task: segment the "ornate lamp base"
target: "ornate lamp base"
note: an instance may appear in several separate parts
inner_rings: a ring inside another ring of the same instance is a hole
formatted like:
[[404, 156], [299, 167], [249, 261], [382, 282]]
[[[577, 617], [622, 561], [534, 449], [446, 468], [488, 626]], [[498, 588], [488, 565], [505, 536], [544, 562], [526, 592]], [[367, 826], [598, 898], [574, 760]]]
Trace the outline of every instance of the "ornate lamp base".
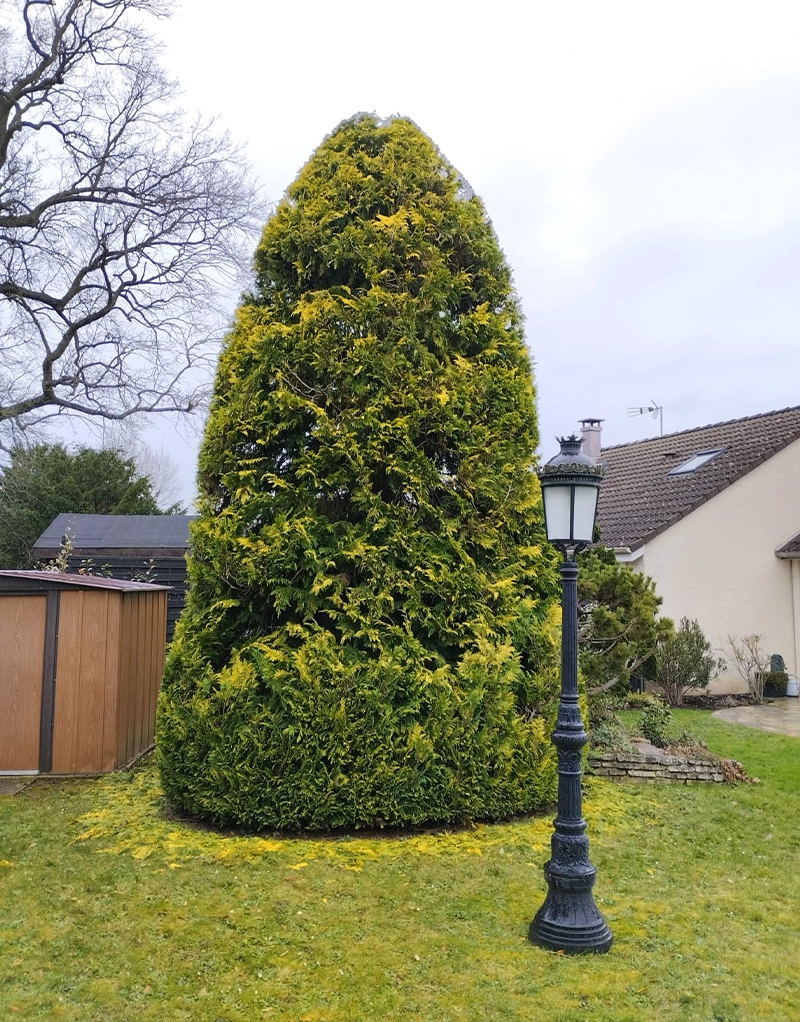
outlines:
[[611, 947], [613, 936], [604, 918], [597, 908], [592, 893], [596, 872], [592, 866], [588, 872], [570, 876], [558, 875], [551, 870], [551, 863], [547, 863], [544, 870], [549, 889], [546, 899], [530, 925], [529, 938], [531, 942], [551, 950], [562, 951], [568, 954], [593, 953], [604, 953]]

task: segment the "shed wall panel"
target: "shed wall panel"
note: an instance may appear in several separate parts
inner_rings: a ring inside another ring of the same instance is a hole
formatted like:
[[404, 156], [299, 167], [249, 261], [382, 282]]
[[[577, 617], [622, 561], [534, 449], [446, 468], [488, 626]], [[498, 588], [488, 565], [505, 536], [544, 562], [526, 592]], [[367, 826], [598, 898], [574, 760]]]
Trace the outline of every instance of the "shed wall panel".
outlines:
[[121, 661], [118, 728], [118, 742], [117, 765], [120, 766], [129, 761], [128, 751], [131, 744], [130, 731], [132, 713], [131, 708], [131, 677], [135, 669], [132, 663], [134, 639], [132, 628], [133, 611], [129, 593], [122, 603], [122, 619]]
[[56, 673], [52, 770], [57, 773], [77, 773], [78, 718], [79, 710], [79, 692], [83, 647], [82, 632], [84, 591], [71, 593], [61, 592], [60, 599], [58, 647]]
[[131, 756], [136, 756], [145, 746], [145, 731], [146, 699], [147, 677], [149, 665], [148, 646], [148, 630], [150, 622], [152, 602], [136, 595], [138, 625], [135, 635], [136, 641], [138, 670], [134, 680], [135, 692], [135, 720], [134, 743]]
[[127, 680], [129, 670], [130, 636], [128, 625], [128, 615], [127, 600], [123, 597], [120, 603], [119, 666], [116, 717], [115, 744], [115, 769], [125, 762], [124, 758], [126, 741], [125, 733], [127, 717], [127, 706], [126, 702]]
[[145, 746], [145, 713], [146, 681], [148, 666], [147, 632], [150, 606], [150, 602], [139, 597], [137, 610], [139, 626], [136, 636], [137, 650], [137, 659], [139, 667], [135, 681], [136, 701], [136, 724], [134, 746], [131, 756], [136, 756]]
[[153, 601], [155, 616], [150, 640], [151, 648], [151, 675], [149, 691], [148, 716], [149, 725], [148, 738], [148, 746], [153, 744], [155, 740], [155, 721], [158, 697], [163, 674], [166, 654], [165, 638], [166, 634], [166, 623], [168, 608], [168, 593], [159, 593], [157, 599]]
[[122, 597], [116, 596], [109, 601], [106, 632], [105, 669], [106, 676], [105, 689], [105, 703], [103, 724], [102, 771], [111, 771], [117, 767], [117, 723], [118, 719], [121, 665], [122, 615]]
[[137, 682], [140, 672], [140, 644], [138, 631], [141, 626], [139, 600], [134, 594], [129, 600], [131, 607], [130, 627], [131, 631], [131, 668], [128, 678], [128, 708], [126, 754], [126, 763], [134, 757], [136, 748], [137, 712], [138, 701]]
[[122, 622], [124, 636], [123, 645], [123, 655], [124, 669], [121, 675], [122, 686], [120, 696], [123, 713], [120, 723], [120, 755], [117, 766], [122, 766], [132, 760], [140, 750], [141, 734], [142, 728], [140, 691], [142, 667], [141, 637], [140, 630], [145, 624], [142, 611], [143, 597], [137, 593], [127, 593], [124, 600]]
[[0, 739], [0, 770], [37, 770], [39, 765], [40, 723], [45, 636], [46, 596], [17, 597], [0, 597]]
[[61, 596], [53, 742], [53, 771], [57, 773], [89, 773], [102, 771], [104, 762], [104, 737], [107, 691], [109, 684], [107, 673], [107, 640], [109, 607], [118, 597], [116, 593], [86, 591], [73, 593], [63, 592]]
[[142, 749], [149, 747], [151, 740], [151, 728], [150, 715], [152, 700], [153, 679], [155, 667], [153, 656], [153, 634], [156, 628], [158, 601], [151, 598], [147, 603], [147, 626], [142, 638], [145, 667], [143, 672], [142, 699]]
[[103, 752], [103, 724], [105, 715], [106, 677], [106, 639], [108, 607], [111, 594], [100, 592], [85, 592], [84, 599], [82, 637], [83, 641], [82, 668], [79, 689], [77, 761], [77, 773], [98, 772], [102, 768]]

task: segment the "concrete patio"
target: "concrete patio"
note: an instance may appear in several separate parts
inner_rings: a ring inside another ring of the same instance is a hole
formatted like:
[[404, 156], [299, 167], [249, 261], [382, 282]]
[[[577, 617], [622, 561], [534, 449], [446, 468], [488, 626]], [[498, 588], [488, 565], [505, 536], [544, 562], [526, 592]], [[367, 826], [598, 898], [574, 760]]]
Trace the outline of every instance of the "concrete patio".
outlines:
[[800, 698], [787, 697], [773, 700], [758, 706], [744, 706], [728, 708], [714, 711], [713, 717], [765, 731], [800, 738]]

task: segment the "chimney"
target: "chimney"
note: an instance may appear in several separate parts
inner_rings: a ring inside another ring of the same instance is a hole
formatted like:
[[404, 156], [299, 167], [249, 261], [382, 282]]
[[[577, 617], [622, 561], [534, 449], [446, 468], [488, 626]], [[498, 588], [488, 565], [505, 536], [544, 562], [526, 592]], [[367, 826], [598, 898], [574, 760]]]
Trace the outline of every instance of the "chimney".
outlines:
[[583, 444], [582, 449], [584, 454], [599, 462], [601, 457], [601, 423], [605, 420], [597, 418], [586, 418], [580, 421]]

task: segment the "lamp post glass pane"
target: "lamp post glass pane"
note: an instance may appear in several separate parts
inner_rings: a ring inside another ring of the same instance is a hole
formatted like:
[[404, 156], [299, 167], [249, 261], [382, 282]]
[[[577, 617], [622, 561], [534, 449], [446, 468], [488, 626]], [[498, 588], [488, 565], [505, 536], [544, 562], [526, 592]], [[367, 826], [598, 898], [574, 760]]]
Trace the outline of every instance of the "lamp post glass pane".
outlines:
[[550, 486], [543, 487], [543, 496], [545, 512], [547, 537], [550, 542], [570, 539], [571, 511], [571, 486]]
[[570, 538], [576, 541], [590, 543], [593, 538], [594, 523], [599, 491], [598, 487], [593, 485], [579, 485], [574, 487], [574, 508], [573, 531]]

